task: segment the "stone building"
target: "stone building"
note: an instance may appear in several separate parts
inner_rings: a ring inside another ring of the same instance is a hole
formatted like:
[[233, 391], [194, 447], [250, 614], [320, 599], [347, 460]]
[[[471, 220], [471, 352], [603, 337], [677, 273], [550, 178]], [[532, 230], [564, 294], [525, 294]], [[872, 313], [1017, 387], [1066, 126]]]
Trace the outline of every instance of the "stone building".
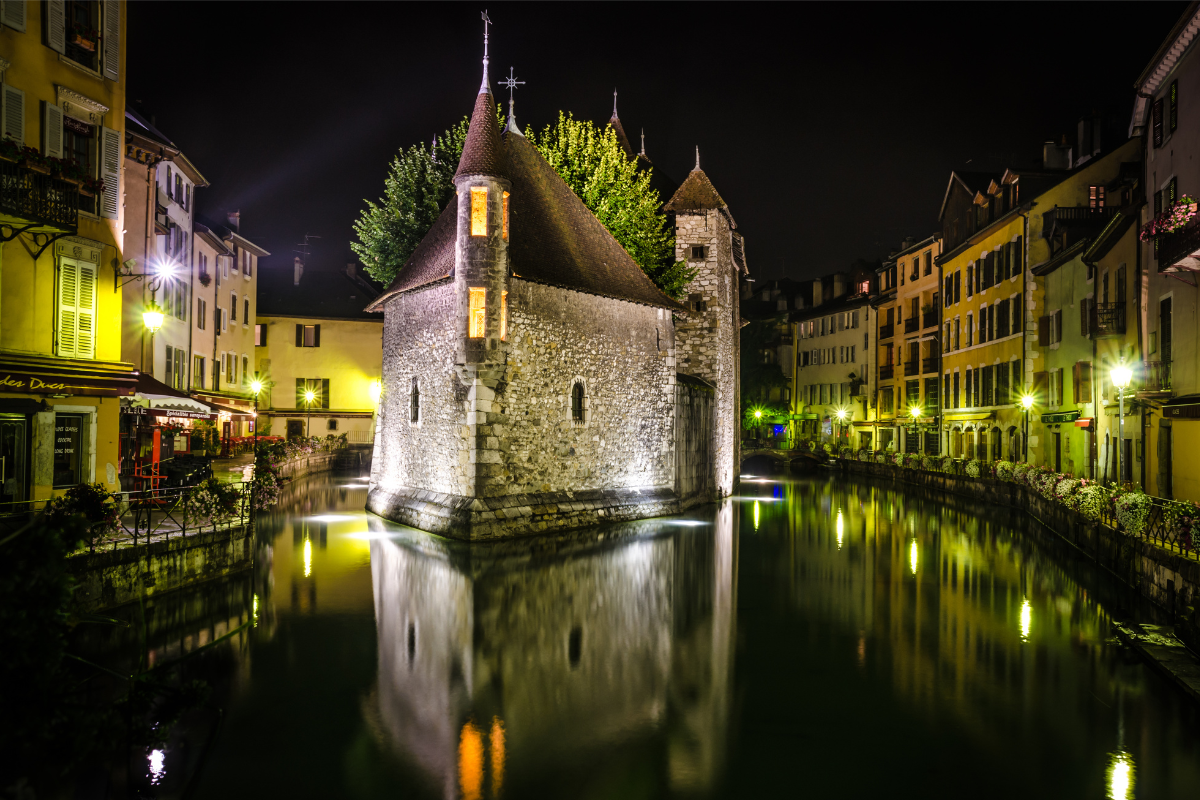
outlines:
[[[726, 206], [698, 167], [666, 206], [678, 216], [680, 252], [700, 270], [685, 306], [663, 295], [520, 132], [511, 113], [506, 131], [499, 131], [485, 69], [455, 180], [456, 193], [390, 287], [367, 308], [384, 313], [383, 382], [368, 509], [384, 517], [460, 539], [495, 538], [669, 513], [731, 492], [737, 460], [737, 282], [742, 245]], [[676, 364], [676, 332], [683, 342]]]

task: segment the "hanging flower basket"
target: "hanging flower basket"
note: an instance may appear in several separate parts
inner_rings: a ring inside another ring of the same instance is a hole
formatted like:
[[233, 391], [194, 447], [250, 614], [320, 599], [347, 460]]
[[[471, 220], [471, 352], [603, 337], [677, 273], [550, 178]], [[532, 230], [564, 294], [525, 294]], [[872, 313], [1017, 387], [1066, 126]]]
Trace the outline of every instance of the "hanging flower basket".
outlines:
[[1199, 205], [1194, 197], [1184, 195], [1175, 203], [1169, 207], [1144, 226], [1139, 235], [1140, 241], [1147, 241], [1153, 238], [1164, 234], [1173, 233], [1185, 227], [1196, 216]]

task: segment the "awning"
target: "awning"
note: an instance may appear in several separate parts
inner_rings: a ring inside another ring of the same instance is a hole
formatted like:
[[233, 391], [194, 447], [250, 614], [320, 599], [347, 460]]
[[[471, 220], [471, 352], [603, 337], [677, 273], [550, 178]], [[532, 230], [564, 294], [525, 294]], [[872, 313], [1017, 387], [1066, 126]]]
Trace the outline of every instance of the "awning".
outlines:
[[986, 420], [994, 418], [994, 412], [976, 412], [973, 413], [949, 414], [945, 415], [944, 421], [949, 422], [961, 422]]
[[1073, 422], [1079, 418], [1081, 412], [1077, 410], [1063, 412], [1047, 413], [1041, 415], [1040, 420], [1043, 424], [1051, 424], [1068, 423]]
[[153, 419], [180, 419], [203, 420], [216, 420], [219, 416], [214, 412], [203, 412], [188, 410], [157, 408], [149, 408], [141, 406], [128, 406], [121, 409], [122, 414], [145, 417]]
[[1079, 418], [1074, 421], [1074, 425], [1077, 427], [1090, 427], [1094, 421], [1094, 418]]
[[[198, 414], [212, 414], [211, 410], [208, 405], [192, 398], [182, 391], [173, 388], [155, 379], [150, 375], [142, 373], [137, 376], [134, 398], [147, 401], [151, 409], [155, 409], [194, 412]], [[190, 417], [194, 418], [213, 418], [211, 417]]]
[[1192, 394], [1170, 399], [1162, 403], [1162, 413], [1164, 418], [1179, 419], [1200, 418], [1200, 395]]
[[238, 417], [248, 419], [253, 419], [254, 416], [253, 412], [243, 411], [233, 408], [212, 403], [208, 403], [215, 412], [228, 414], [232, 417]]

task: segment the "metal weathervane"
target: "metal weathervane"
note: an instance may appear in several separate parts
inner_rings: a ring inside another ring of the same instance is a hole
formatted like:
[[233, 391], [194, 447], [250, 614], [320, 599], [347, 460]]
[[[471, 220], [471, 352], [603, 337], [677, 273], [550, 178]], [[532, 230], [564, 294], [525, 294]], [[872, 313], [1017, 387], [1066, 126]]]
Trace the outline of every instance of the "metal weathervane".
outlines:
[[513, 92], [517, 86], [526, 84], [525, 82], [520, 80], [516, 80], [513, 74], [514, 70], [510, 66], [510, 75], [506, 80], [499, 81], [499, 85], [509, 88], [510, 92], [510, 105], [513, 101]]

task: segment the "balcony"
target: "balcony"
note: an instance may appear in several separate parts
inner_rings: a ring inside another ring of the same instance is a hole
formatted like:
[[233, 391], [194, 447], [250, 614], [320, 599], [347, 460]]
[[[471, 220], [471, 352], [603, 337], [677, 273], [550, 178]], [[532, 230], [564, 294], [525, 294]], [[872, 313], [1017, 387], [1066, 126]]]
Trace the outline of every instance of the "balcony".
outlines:
[[1083, 335], [1091, 339], [1099, 339], [1116, 338], [1124, 335], [1126, 330], [1126, 315], [1125, 302], [1103, 303], [1096, 303], [1090, 300], [1084, 300], [1081, 315], [1082, 331]]
[[918, 318], [914, 316], [915, 317], [910, 317], [904, 320], [905, 333], [912, 333], [917, 331], [919, 322]]
[[887, 324], [885, 325], [881, 325], [879, 329], [879, 338], [881, 339], [893, 337], [894, 331], [894, 324]]
[[1195, 254], [1200, 254], [1200, 215], [1196, 215], [1181, 229], [1173, 233], [1164, 234], [1158, 237], [1156, 243], [1158, 267], [1160, 273], [1171, 267], [1181, 266], [1191, 269], [1200, 268], [1200, 258]]
[[922, 369], [924, 374], [937, 373], [939, 369], [939, 356], [933, 356], [931, 357], [927, 357], [922, 360]]
[[917, 360], [910, 360], [905, 362], [904, 363], [905, 375], [910, 376], [917, 375], [920, 362]]
[[1095, 208], [1088, 206], [1062, 207], [1057, 206], [1043, 214], [1043, 236], [1052, 243], [1052, 250], [1057, 252], [1056, 248], [1068, 247], [1081, 237], [1099, 232], [1114, 217], [1120, 213], [1120, 208], [1116, 206], [1108, 206]]
[[1, 240], [10, 241], [21, 233], [33, 234], [38, 256], [54, 239], [62, 235], [75, 234], [78, 228], [79, 189], [75, 184], [57, 179], [9, 161], [0, 161], [0, 229], [8, 229]]
[[932, 311], [928, 312], [925, 312], [922, 317], [922, 327], [927, 329], [928, 328], [937, 327], [938, 323], [938, 315], [936, 311]]
[[879, 368], [879, 380], [888, 380], [894, 378], [894, 365], [881, 365]]
[[1138, 390], [1139, 394], [1171, 394], [1173, 390], [1171, 380], [1171, 361], [1154, 361], [1145, 363], [1141, 382]]

